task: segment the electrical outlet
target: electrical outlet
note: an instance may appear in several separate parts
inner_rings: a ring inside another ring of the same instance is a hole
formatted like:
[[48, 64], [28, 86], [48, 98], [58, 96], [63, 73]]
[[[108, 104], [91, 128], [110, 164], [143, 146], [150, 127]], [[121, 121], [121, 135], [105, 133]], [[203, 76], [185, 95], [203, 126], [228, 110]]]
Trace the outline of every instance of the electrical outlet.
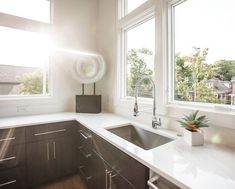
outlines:
[[27, 112], [27, 108], [29, 107], [26, 106], [17, 106], [17, 113], [26, 113]]

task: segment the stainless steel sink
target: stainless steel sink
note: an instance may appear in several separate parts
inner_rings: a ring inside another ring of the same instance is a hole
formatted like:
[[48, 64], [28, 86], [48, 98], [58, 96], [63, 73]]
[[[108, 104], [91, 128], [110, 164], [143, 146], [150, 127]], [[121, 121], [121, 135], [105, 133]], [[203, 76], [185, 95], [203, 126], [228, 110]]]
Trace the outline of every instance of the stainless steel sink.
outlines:
[[172, 141], [174, 139], [171, 139], [167, 137], [150, 132], [140, 128], [136, 127], [132, 125], [127, 125], [123, 126], [114, 128], [107, 129], [107, 130], [120, 137], [142, 148], [146, 150], [148, 150], [164, 144]]

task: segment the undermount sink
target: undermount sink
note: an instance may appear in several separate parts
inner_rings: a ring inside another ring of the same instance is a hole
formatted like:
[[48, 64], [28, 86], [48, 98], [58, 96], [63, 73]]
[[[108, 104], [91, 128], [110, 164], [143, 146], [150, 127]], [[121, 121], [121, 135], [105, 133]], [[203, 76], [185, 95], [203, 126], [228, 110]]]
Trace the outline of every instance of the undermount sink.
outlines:
[[132, 125], [126, 125], [124, 126], [107, 129], [105, 129], [116, 135], [138, 146], [146, 150], [148, 150], [159, 146], [167, 143], [172, 141], [174, 140], [167, 137], [150, 132], [140, 128], [136, 127]]

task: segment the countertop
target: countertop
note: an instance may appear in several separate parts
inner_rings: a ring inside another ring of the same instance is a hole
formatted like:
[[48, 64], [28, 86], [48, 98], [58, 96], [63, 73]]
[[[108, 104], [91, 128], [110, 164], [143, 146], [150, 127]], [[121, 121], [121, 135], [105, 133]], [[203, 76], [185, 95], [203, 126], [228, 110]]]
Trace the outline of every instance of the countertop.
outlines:
[[[76, 120], [117, 147], [148, 167], [153, 171], [159, 174], [182, 188], [209, 189], [219, 189], [223, 188], [228, 189], [235, 189], [235, 149], [211, 144], [205, 144], [204, 146], [192, 147], [185, 143], [182, 138], [177, 137], [175, 132], [164, 129], [152, 129], [151, 126], [137, 123], [132, 120], [108, 113], [92, 114], [62, 113], [55, 114], [52, 114], [6, 118], [0, 118], [0, 129], [15, 127], [30, 126], [39, 124], [63, 121]], [[145, 150], [111, 133], [104, 128], [108, 128], [125, 125], [130, 123], [147, 130], [176, 139], [173, 141], [150, 150]]]

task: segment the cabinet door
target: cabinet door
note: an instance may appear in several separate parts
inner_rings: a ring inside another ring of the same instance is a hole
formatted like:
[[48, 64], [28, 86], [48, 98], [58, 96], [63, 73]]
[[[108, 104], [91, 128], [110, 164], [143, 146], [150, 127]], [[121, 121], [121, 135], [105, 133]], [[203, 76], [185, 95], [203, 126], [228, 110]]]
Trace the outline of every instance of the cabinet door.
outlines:
[[70, 137], [60, 137], [62, 138], [51, 139], [50, 142], [50, 156], [53, 162], [52, 163], [51, 167], [53, 167], [55, 174], [55, 176], [56, 178], [64, 176], [69, 174], [73, 172], [73, 160], [72, 162], [73, 156], [73, 147], [72, 138]]
[[50, 145], [49, 141], [41, 141], [33, 143], [27, 144], [27, 174], [28, 182], [29, 186], [34, 186], [50, 180], [54, 177], [55, 173], [53, 169], [51, 167], [50, 146]]
[[111, 189], [137, 189], [134, 186], [120, 175], [115, 172], [112, 172], [108, 174], [108, 187]]
[[131, 157], [103, 139], [97, 135], [93, 133], [93, 142], [94, 150], [106, 161], [109, 166], [135, 186], [137, 189], [141, 189], [148, 188], [147, 183], [147, 181], [149, 177], [149, 169]]
[[96, 186], [93, 188], [106, 189], [108, 188], [107, 183], [108, 185], [107, 180], [109, 169], [109, 167], [105, 163], [102, 158], [97, 155], [96, 152], [93, 152], [91, 159], [92, 163], [90, 168], [95, 171], [92, 172], [92, 181], [94, 184], [92, 185]]
[[97, 189], [95, 188], [104, 189], [135, 189], [135, 187], [129, 182], [119, 174], [110, 167], [96, 152], [94, 152], [92, 157], [92, 161], [93, 169], [94, 170], [92, 176], [93, 188], [91, 189]]

